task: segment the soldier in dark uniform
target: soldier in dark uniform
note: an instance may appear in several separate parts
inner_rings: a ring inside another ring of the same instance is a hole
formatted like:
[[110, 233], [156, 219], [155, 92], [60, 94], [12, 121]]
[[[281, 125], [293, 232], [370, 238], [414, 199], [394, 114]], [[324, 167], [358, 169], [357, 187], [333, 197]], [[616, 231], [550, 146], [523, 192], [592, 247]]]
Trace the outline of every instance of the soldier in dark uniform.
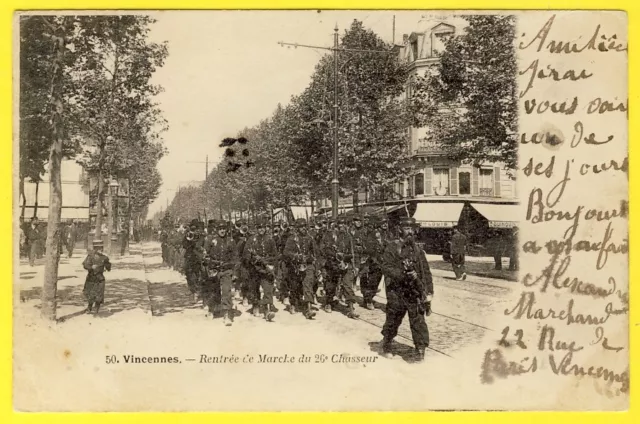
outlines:
[[368, 272], [368, 259], [366, 249], [366, 243], [369, 236], [368, 229], [363, 226], [363, 220], [361, 215], [357, 214], [352, 218], [352, 226], [349, 231], [352, 238], [354, 255], [353, 261], [354, 267], [354, 272], [356, 276], [356, 283], [359, 279], [360, 284], [362, 284], [362, 279], [366, 280]]
[[381, 228], [382, 221], [374, 217], [370, 217], [370, 223], [372, 230], [367, 239], [366, 244], [366, 252], [368, 260], [367, 274], [361, 277], [361, 289], [363, 296], [364, 307], [370, 310], [374, 310], [373, 297], [377, 294], [379, 285], [383, 274], [382, 269], [382, 265], [383, 255], [389, 242], [387, 236]]
[[288, 307], [290, 303], [289, 297], [290, 293], [289, 268], [288, 262], [284, 256], [284, 251], [288, 238], [293, 234], [287, 222], [286, 221], [281, 223], [281, 230], [280, 242], [278, 248], [280, 255], [280, 265], [279, 263], [281, 277], [280, 282], [280, 287], [278, 288], [280, 300]]
[[204, 239], [200, 231], [198, 220], [194, 219], [191, 223], [189, 232], [185, 233], [182, 245], [184, 251], [185, 271], [188, 287], [192, 297], [193, 302], [196, 303], [201, 292], [201, 269], [203, 257]]
[[326, 228], [326, 220], [318, 220], [316, 223], [316, 230], [313, 237], [315, 245], [315, 268], [316, 276], [313, 290], [314, 294], [314, 304], [318, 303], [316, 296], [318, 290], [324, 282], [326, 278], [324, 248], [323, 241], [327, 231]]
[[214, 278], [210, 276], [209, 267], [209, 260], [208, 253], [211, 247], [213, 241], [217, 235], [218, 223], [212, 219], [207, 221], [206, 235], [204, 236], [203, 247], [204, 254], [203, 258], [201, 274], [202, 278], [201, 293], [201, 297], [203, 302], [203, 306], [208, 309], [208, 315], [213, 315], [215, 312], [213, 306], [220, 303], [219, 296], [214, 300], [218, 300], [212, 303], [213, 289], [213, 282]]
[[339, 282], [340, 275], [337, 246], [338, 244], [338, 230], [333, 226], [328, 228], [323, 237], [322, 242], [324, 265], [326, 276], [324, 280], [325, 298], [324, 310], [328, 313], [332, 313], [332, 308], [334, 304], [334, 300]]
[[315, 280], [315, 269], [314, 265], [315, 251], [314, 241], [307, 233], [307, 225], [306, 220], [301, 218], [296, 221], [296, 232], [291, 235], [288, 239], [283, 254], [287, 263], [289, 274], [289, 289], [290, 303], [289, 310], [292, 314], [299, 310], [303, 312], [305, 317], [312, 320], [316, 315], [311, 306], [314, 299], [314, 293], [313, 288]]
[[[249, 272], [249, 281], [250, 283], [249, 292], [253, 315], [257, 317], [260, 315], [260, 306], [263, 307], [264, 314], [266, 321], [272, 321], [275, 317], [275, 313], [276, 309], [273, 304], [273, 297], [275, 273], [275, 264], [277, 256], [277, 251], [275, 243], [271, 236], [266, 234], [266, 224], [263, 220], [256, 223], [256, 233], [248, 239], [244, 250], [245, 262], [250, 265]], [[262, 288], [263, 294], [262, 299], [260, 299], [260, 288]]]
[[84, 269], [87, 270], [87, 274], [83, 290], [83, 293], [88, 303], [87, 313], [91, 313], [95, 304], [95, 314], [97, 315], [101, 306], [104, 301], [105, 283], [104, 271], [111, 271], [111, 264], [108, 257], [103, 252], [103, 242], [100, 240], [93, 240], [93, 250], [87, 256], [83, 262]]
[[406, 217], [401, 219], [400, 226], [404, 238], [390, 242], [385, 250], [382, 267], [387, 280], [387, 296], [386, 319], [382, 332], [383, 336], [382, 347], [383, 357], [393, 357], [391, 344], [405, 315], [409, 314], [409, 321], [418, 361], [424, 361], [425, 350], [429, 345], [429, 334], [424, 314], [429, 315], [434, 291], [431, 272], [424, 251], [415, 243], [414, 234], [416, 222], [413, 218]]
[[[328, 251], [333, 251], [335, 259], [335, 266], [334, 270], [337, 274], [337, 278], [329, 278], [326, 285], [325, 289], [327, 293], [325, 308], [325, 312], [331, 312], [333, 302], [339, 288], [348, 308], [347, 317], [354, 319], [360, 317], [355, 308], [355, 285], [357, 274], [359, 268], [355, 265], [356, 255], [354, 248], [354, 242], [352, 236], [346, 229], [346, 223], [344, 219], [338, 218], [338, 231], [333, 235], [327, 241], [336, 243]], [[357, 261], [361, 257], [357, 256]], [[333, 285], [337, 282], [338, 286]]]
[[233, 305], [232, 290], [234, 269], [237, 263], [237, 254], [236, 245], [231, 236], [227, 235], [229, 224], [223, 221], [218, 224], [217, 235], [208, 246], [208, 250], [206, 256], [206, 262], [208, 270], [208, 278], [211, 279], [210, 291], [207, 290], [208, 298], [205, 300], [212, 315], [218, 304], [223, 315], [223, 321], [226, 326], [231, 326], [233, 319], [232, 309]]
[[236, 266], [236, 290], [242, 299], [242, 304], [245, 308], [249, 306], [249, 270], [248, 272], [249, 265], [244, 258], [244, 251], [248, 235], [248, 226], [244, 220], [238, 220], [235, 225], [236, 229], [234, 240], [236, 244], [236, 257], [239, 259]]
[[454, 226], [451, 241], [450, 254], [451, 252], [451, 261], [456, 280], [465, 280], [467, 276], [465, 269], [465, 256], [467, 245], [467, 239], [465, 235], [460, 232], [458, 226]]

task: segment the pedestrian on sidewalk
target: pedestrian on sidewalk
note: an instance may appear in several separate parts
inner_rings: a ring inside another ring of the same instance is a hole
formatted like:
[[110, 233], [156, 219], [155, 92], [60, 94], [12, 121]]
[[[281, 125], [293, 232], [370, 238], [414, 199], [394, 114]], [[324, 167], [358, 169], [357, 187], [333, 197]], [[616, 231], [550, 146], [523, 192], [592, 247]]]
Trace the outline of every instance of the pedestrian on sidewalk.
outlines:
[[467, 246], [467, 237], [460, 231], [457, 225], [453, 227], [453, 233], [450, 245], [451, 261], [456, 280], [465, 280], [467, 276], [465, 269], [465, 257]]
[[88, 302], [87, 312], [91, 313], [95, 304], [95, 314], [98, 314], [100, 307], [104, 301], [105, 283], [104, 271], [111, 271], [111, 264], [108, 257], [103, 252], [103, 244], [102, 240], [93, 240], [93, 250], [87, 256], [83, 262], [83, 267], [88, 272], [85, 282], [83, 292]]
[[70, 226], [66, 235], [66, 243], [68, 258], [72, 257], [77, 238], [78, 234], [78, 230], [75, 221], [72, 221]]
[[40, 241], [41, 235], [41, 231], [39, 226], [37, 217], [32, 217], [30, 226], [29, 226], [26, 234], [28, 250], [29, 265], [32, 267], [34, 266], [36, 257], [38, 256], [38, 245]]

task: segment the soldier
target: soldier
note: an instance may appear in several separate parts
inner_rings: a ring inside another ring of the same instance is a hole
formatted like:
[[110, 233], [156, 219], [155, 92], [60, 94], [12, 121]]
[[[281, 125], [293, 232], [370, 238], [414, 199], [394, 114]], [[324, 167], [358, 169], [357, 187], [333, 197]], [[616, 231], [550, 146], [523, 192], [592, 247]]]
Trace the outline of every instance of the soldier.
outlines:
[[424, 361], [425, 350], [429, 345], [429, 336], [425, 315], [430, 315], [432, 298], [434, 293], [432, 277], [425, 253], [414, 241], [414, 229], [416, 222], [413, 218], [405, 217], [399, 221], [403, 237], [389, 243], [384, 253], [382, 266], [385, 276], [389, 279], [387, 283], [387, 295], [386, 318], [382, 332], [383, 336], [382, 347], [383, 356], [389, 358], [393, 356], [391, 344], [406, 313], [408, 313], [411, 332], [416, 351], [418, 362]]
[[339, 269], [339, 262], [337, 259], [338, 253], [337, 249], [339, 232], [332, 220], [330, 227], [324, 235], [322, 241], [323, 254], [325, 274], [326, 274], [324, 281], [325, 291], [325, 302], [324, 309], [326, 313], [331, 313], [341, 272]]
[[289, 312], [293, 314], [298, 310], [302, 311], [307, 319], [313, 319], [316, 315], [311, 306], [314, 299], [314, 293], [313, 289], [315, 278], [315, 269], [314, 264], [315, 250], [314, 241], [307, 233], [307, 223], [305, 219], [301, 218], [296, 221], [296, 232], [291, 235], [288, 239], [284, 251], [284, 256], [288, 264], [289, 278], [289, 295], [290, 301]]
[[373, 297], [377, 294], [379, 285], [383, 274], [382, 269], [382, 261], [385, 250], [389, 241], [381, 227], [382, 221], [374, 217], [370, 217], [370, 223], [372, 230], [366, 241], [366, 254], [368, 258], [367, 269], [367, 273], [361, 276], [361, 289], [363, 296], [364, 307], [370, 310], [374, 310]]
[[280, 256], [280, 263], [279, 263], [281, 279], [279, 288], [278, 288], [280, 300], [288, 307], [290, 305], [289, 296], [289, 289], [290, 285], [289, 278], [289, 268], [288, 263], [284, 256], [284, 251], [288, 239], [292, 233], [288, 223], [285, 221], [281, 223], [281, 231], [280, 242], [278, 249]]
[[232, 306], [233, 308], [232, 293], [232, 288], [234, 275], [234, 269], [237, 263], [236, 245], [232, 237], [227, 234], [229, 224], [223, 221], [218, 224], [217, 235], [208, 246], [208, 250], [206, 256], [206, 260], [208, 271], [208, 278], [212, 282], [206, 291], [207, 297], [205, 300], [213, 317], [215, 318], [214, 311], [218, 304], [223, 315], [223, 323], [227, 326], [231, 326], [233, 321]]
[[235, 224], [236, 232], [234, 238], [236, 246], [236, 256], [238, 259], [235, 272], [236, 278], [236, 285], [235, 289], [242, 299], [242, 304], [245, 308], [249, 306], [248, 294], [249, 283], [248, 279], [249, 279], [248, 271], [249, 265], [244, 258], [244, 251], [248, 235], [248, 226], [244, 220], [238, 220]]
[[[249, 300], [252, 306], [252, 312], [255, 317], [260, 317], [260, 306], [263, 306], [264, 316], [267, 321], [272, 321], [275, 317], [275, 313], [276, 309], [273, 304], [273, 296], [275, 273], [274, 273], [277, 254], [276, 246], [274, 241], [270, 236], [266, 234], [266, 223], [263, 221], [258, 221], [256, 227], [256, 233], [248, 239], [244, 250], [245, 262], [250, 265], [249, 272], [249, 280], [250, 284], [249, 291], [250, 298]], [[260, 300], [260, 288], [262, 288], [263, 294], [262, 300]]]
[[97, 315], [101, 305], [104, 301], [105, 283], [104, 271], [111, 271], [111, 264], [108, 257], [103, 252], [103, 244], [102, 240], [93, 240], [93, 250], [87, 256], [83, 262], [84, 269], [87, 270], [87, 274], [83, 290], [83, 294], [88, 302], [87, 312], [91, 313], [95, 304], [95, 314]]
[[201, 292], [201, 281], [200, 277], [203, 258], [204, 237], [202, 236], [198, 220], [195, 219], [191, 221], [189, 232], [186, 233], [182, 242], [182, 246], [184, 250], [185, 271], [188, 287], [191, 294], [193, 303], [196, 303]]
[[323, 240], [326, 233], [326, 220], [324, 220], [324, 226], [322, 221], [318, 220], [316, 223], [315, 234], [313, 237], [316, 249], [315, 262], [315, 279], [313, 291], [314, 295], [314, 304], [318, 303], [316, 295], [319, 289], [324, 282], [326, 277], [324, 251]]
[[465, 256], [467, 245], [467, 239], [465, 235], [461, 233], [457, 225], [453, 227], [453, 235], [451, 239], [451, 245], [450, 249], [452, 266], [455, 274], [456, 280], [466, 280], [467, 276], [465, 269]]
[[[346, 223], [344, 219], [339, 218], [338, 223], [339, 230], [325, 239], [325, 247], [327, 242], [332, 243], [331, 247], [326, 249], [328, 270], [330, 274], [325, 286], [326, 296], [325, 311], [331, 313], [336, 292], [339, 287], [345, 299], [348, 309], [347, 317], [354, 319], [360, 317], [356, 311], [354, 306], [355, 302], [355, 282], [358, 270], [354, 263], [355, 258], [354, 243], [350, 233], [345, 230]], [[333, 258], [330, 260], [329, 254], [333, 254]]]
[[[210, 302], [213, 294], [213, 282], [214, 278], [210, 276], [208, 264], [209, 264], [209, 260], [208, 253], [214, 240], [217, 235], [218, 221], [211, 219], [207, 221], [206, 235], [204, 236], [203, 247], [204, 254], [203, 257], [201, 274], [202, 278], [201, 292], [201, 296], [203, 303], [203, 307], [208, 308], [207, 316], [215, 313], [213, 306], [215, 304]], [[219, 299], [214, 303], [219, 305]]]
[[356, 284], [359, 278], [361, 284], [368, 273], [368, 258], [366, 254], [366, 242], [369, 235], [367, 230], [363, 225], [363, 221], [361, 215], [354, 215], [352, 220], [353, 224], [349, 231], [353, 241], [354, 259], [353, 257], [354, 272], [356, 276]]

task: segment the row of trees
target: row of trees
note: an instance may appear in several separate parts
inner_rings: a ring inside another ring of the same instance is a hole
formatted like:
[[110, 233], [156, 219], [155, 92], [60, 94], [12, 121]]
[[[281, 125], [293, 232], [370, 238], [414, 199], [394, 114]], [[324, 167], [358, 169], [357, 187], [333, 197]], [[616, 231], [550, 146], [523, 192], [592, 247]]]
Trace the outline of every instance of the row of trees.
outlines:
[[55, 320], [62, 192], [60, 170], [63, 158], [76, 160], [98, 184], [97, 197], [96, 238], [101, 237], [102, 206], [110, 178], [129, 178], [131, 190], [131, 211], [134, 216], [145, 215], [149, 204], [157, 196], [161, 181], [156, 165], [165, 152], [161, 136], [168, 127], [154, 98], [162, 89], [150, 81], [155, 70], [162, 66], [168, 54], [167, 45], [150, 42], [149, 35], [152, 19], [142, 15], [98, 16], [27, 16], [20, 20], [20, 193], [24, 200], [24, 180], [40, 182], [46, 168], [49, 174], [50, 205], [48, 209], [45, 274], [42, 296], [42, 316]]
[[[423, 75], [411, 75], [408, 67], [394, 48], [356, 20], [342, 36], [338, 56], [339, 173], [341, 196], [389, 186], [412, 173], [407, 146], [407, 130], [411, 125], [430, 128], [426, 136], [444, 147], [451, 157], [464, 162], [501, 161], [508, 167], [515, 167], [517, 160], [516, 56], [514, 46], [514, 17], [482, 15], [466, 17], [468, 25], [464, 34], [448, 39], [440, 63]], [[225, 158], [209, 175], [202, 188], [182, 190], [176, 195], [168, 209], [171, 216], [184, 221], [208, 212], [209, 217], [226, 214], [230, 211], [246, 211], [251, 215], [270, 208], [305, 203], [330, 196], [332, 173], [332, 120], [334, 64], [332, 55], [328, 54], [319, 61], [308, 87], [286, 106], [278, 105], [272, 116], [251, 128], [246, 128], [238, 133], [239, 143], [224, 141], [219, 145], [226, 149]], [[411, 78], [413, 96], [408, 101], [402, 96]]]

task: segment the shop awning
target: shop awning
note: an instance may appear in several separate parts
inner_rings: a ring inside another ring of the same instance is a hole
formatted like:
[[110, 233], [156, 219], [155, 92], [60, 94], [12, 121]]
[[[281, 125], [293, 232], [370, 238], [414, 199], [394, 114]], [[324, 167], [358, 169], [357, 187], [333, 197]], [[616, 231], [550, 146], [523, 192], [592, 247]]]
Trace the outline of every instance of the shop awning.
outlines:
[[413, 217], [422, 228], [449, 228], [457, 225], [464, 205], [463, 203], [419, 203]]
[[[386, 207], [386, 214], [390, 214], [394, 212], [398, 211], [405, 208], [405, 205], [403, 204], [399, 204], [401, 205], [390, 206]], [[385, 208], [383, 208], [381, 213], [385, 213]]]
[[293, 215], [294, 219], [298, 219], [302, 218], [305, 219], [309, 219], [312, 215], [312, 208], [309, 206], [291, 206], [291, 211]]
[[[61, 207], [61, 220], [80, 220], [89, 221], [89, 207]], [[39, 206], [37, 210], [37, 216], [39, 220], [44, 221], [48, 220], [48, 206]], [[24, 215], [25, 219], [29, 219], [34, 216], [34, 207], [26, 207]]]
[[519, 219], [518, 218], [518, 205], [510, 204], [493, 204], [471, 203], [471, 206], [479, 213], [487, 219], [491, 228], [510, 228], [517, 227]]

